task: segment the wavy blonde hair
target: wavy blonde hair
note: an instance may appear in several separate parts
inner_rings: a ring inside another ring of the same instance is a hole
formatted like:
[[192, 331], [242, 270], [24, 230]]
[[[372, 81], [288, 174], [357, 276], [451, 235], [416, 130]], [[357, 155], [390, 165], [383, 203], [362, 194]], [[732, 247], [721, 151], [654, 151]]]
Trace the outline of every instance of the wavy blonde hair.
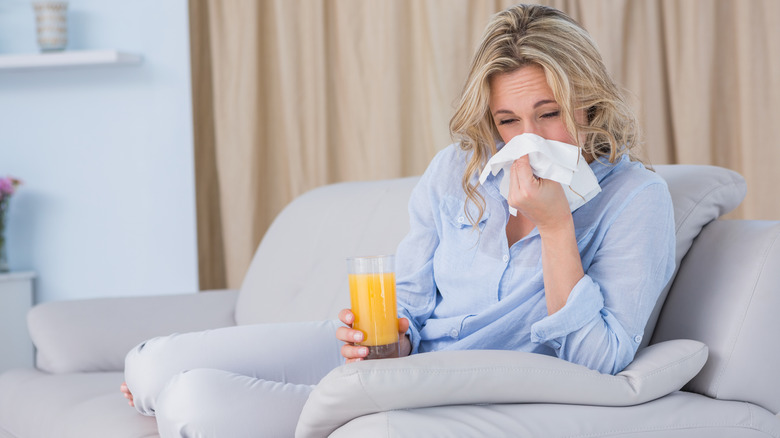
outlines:
[[[594, 41], [578, 23], [557, 9], [538, 5], [517, 5], [495, 15], [487, 27], [475, 55], [455, 113], [450, 122], [450, 133], [464, 151], [473, 151], [461, 183], [469, 201], [475, 203], [479, 210], [479, 217], [474, 218], [466, 211], [469, 221], [476, 226], [484, 213], [485, 203], [473, 179], [496, 151], [496, 143], [501, 140], [489, 109], [490, 79], [497, 75], [512, 72], [527, 65], [536, 64], [543, 68], [547, 81], [561, 110], [561, 116], [570, 135], [579, 142], [580, 134], [585, 134], [584, 144], [579, 144], [585, 154], [589, 154], [596, 159], [605, 158], [611, 163], [627, 153], [632, 159], [637, 159], [633, 151], [638, 141], [638, 131], [636, 119], [622, 93], [609, 74]], [[577, 110], [585, 110], [586, 124], [577, 123], [574, 116]]]

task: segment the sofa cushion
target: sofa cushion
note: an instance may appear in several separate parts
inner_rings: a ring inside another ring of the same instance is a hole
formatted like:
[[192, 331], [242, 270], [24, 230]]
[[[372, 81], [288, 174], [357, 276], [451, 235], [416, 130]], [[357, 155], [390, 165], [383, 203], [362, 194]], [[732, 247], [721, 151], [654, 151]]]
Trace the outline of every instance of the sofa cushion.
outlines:
[[554, 357], [524, 352], [493, 350], [444, 351], [414, 355], [405, 358], [358, 362], [337, 368], [323, 378], [309, 397], [299, 420], [295, 436], [304, 437], [326, 436], [354, 418], [382, 411], [448, 405], [491, 403], [554, 403], [611, 406], [625, 406], [639, 404], [661, 397], [679, 389], [698, 372], [706, 361], [708, 347], [696, 341], [676, 340], [651, 346], [639, 352], [634, 361], [616, 376], [601, 373]]
[[371, 437], [376, 438], [403, 437], [548, 437], [593, 438], [599, 437], [620, 438], [757, 438], [780, 437], [780, 420], [765, 410], [750, 404], [715, 400], [701, 395], [683, 392], [675, 392], [654, 402], [626, 407], [583, 406], [559, 404], [497, 404], [437, 407], [406, 410], [387, 411], [356, 418], [334, 432], [329, 438]]
[[[317, 188], [298, 197], [279, 214], [265, 235], [253, 259], [241, 288], [236, 310], [237, 324], [333, 319], [340, 309], [349, 306], [344, 261], [348, 256], [394, 253], [397, 245], [409, 229], [407, 205], [410, 194], [419, 177], [379, 181], [340, 183]], [[738, 206], [745, 194], [745, 181], [738, 173], [720, 167], [696, 165], [659, 165], [654, 168], [667, 182], [673, 200], [677, 239], [676, 260], [678, 264], [703, 226]], [[663, 292], [647, 326], [646, 334], [651, 334], [668, 288]], [[651, 336], [644, 336], [646, 345]]]
[[736, 208], [744, 199], [746, 192], [746, 183], [743, 177], [734, 171], [717, 166], [695, 165], [657, 165], [654, 169], [667, 183], [672, 197], [674, 208], [677, 243], [676, 252], [678, 263], [685, 256], [693, 241], [705, 225]]
[[42, 371], [57, 373], [121, 371], [124, 367], [125, 357], [129, 350], [144, 340], [154, 337], [179, 332], [197, 331], [235, 325], [234, 314], [237, 291], [217, 291], [192, 294], [110, 298], [48, 302], [35, 306], [27, 315], [30, 334], [36, 348], [36, 367]]
[[241, 288], [235, 315], [238, 324], [265, 322], [309, 321], [335, 319], [340, 310], [350, 306], [346, 269], [346, 258], [350, 256], [392, 254], [409, 229], [408, 202], [412, 190], [419, 177], [379, 181], [340, 183], [317, 188], [298, 197], [279, 214], [265, 235], [252, 261]]
[[[657, 165], [654, 170], [667, 182], [673, 203], [676, 235], [676, 265], [679, 269], [682, 258], [686, 255], [694, 240], [704, 226], [723, 215], [732, 211], [742, 202], [746, 193], [746, 184], [744, 178], [734, 171], [716, 166], [696, 165]], [[646, 325], [645, 332], [640, 348], [644, 348], [649, 343], [662, 307], [676, 274], [676, 271], [662, 292]]]
[[156, 420], [152, 417], [145, 417], [129, 406], [118, 390], [123, 378], [122, 372], [58, 374], [50, 374], [31, 369], [16, 369], [0, 374], [0, 435], [22, 438], [96, 438], [100, 437], [123, 438], [158, 438]]
[[780, 295], [778, 287], [780, 279], [780, 223], [771, 221], [720, 220], [709, 224], [700, 234], [683, 262], [658, 322], [653, 342], [679, 338], [695, 339], [707, 344], [710, 349], [710, 358], [700, 374], [687, 385], [686, 389], [719, 399], [742, 400], [756, 403], [774, 413], [780, 412], [780, 379], [777, 374], [780, 363], [780, 345], [775, 338], [780, 331]]

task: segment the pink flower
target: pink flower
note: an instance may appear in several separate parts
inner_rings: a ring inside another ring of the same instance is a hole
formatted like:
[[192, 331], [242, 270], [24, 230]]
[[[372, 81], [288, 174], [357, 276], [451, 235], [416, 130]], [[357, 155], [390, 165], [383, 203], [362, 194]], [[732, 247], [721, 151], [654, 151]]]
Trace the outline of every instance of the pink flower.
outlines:
[[11, 177], [0, 177], [0, 199], [4, 198], [9, 197], [15, 193], [16, 187], [21, 184], [21, 180]]

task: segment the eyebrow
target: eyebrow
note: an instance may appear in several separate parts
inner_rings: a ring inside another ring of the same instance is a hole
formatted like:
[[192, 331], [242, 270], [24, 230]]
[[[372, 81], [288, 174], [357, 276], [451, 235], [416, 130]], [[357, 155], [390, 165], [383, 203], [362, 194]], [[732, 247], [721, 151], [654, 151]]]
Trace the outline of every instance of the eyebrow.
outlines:
[[540, 106], [551, 103], [556, 103], [556, 104], [558, 103], [554, 100], [546, 99], [548, 100], [541, 100], [535, 103], [533, 107], [535, 109], [539, 107]]
[[[556, 103], [557, 105], [557, 101], [549, 99], [544, 99], [537, 102], [533, 105], [534, 110], [535, 109], [543, 105], [551, 103]], [[511, 110], [501, 109], [496, 111], [493, 115], [494, 117], [499, 115], [500, 114], [508, 114], [512, 115], [514, 114]]]

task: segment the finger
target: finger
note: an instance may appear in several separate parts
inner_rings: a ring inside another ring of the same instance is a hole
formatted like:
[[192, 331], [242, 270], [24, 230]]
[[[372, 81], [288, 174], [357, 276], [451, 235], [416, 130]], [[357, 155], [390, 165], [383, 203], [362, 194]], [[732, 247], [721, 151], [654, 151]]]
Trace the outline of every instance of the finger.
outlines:
[[357, 346], [349, 344], [344, 344], [341, 349], [342, 356], [348, 359], [360, 359], [365, 358], [368, 354], [368, 348], [364, 346]]
[[339, 313], [338, 317], [341, 322], [349, 326], [351, 326], [354, 321], [355, 318], [353, 312], [351, 312], [351, 309], [342, 309]]
[[403, 318], [398, 318], [398, 321], [399, 333], [405, 333], [408, 331], [410, 324], [408, 319], [401, 317]]
[[362, 331], [358, 330], [351, 329], [347, 327], [337, 327], [336, 338], [346, 343], [361, 342], [364, 340], [364, 335]]
[[528, 155], [525, 155], [513, 161], [512, 170], [515, 176], [515, 181], [518, 185], [522, 186], [526, 183], [535, 182], [538, 178], [533, 174], [533, 170], [530, 164]]

